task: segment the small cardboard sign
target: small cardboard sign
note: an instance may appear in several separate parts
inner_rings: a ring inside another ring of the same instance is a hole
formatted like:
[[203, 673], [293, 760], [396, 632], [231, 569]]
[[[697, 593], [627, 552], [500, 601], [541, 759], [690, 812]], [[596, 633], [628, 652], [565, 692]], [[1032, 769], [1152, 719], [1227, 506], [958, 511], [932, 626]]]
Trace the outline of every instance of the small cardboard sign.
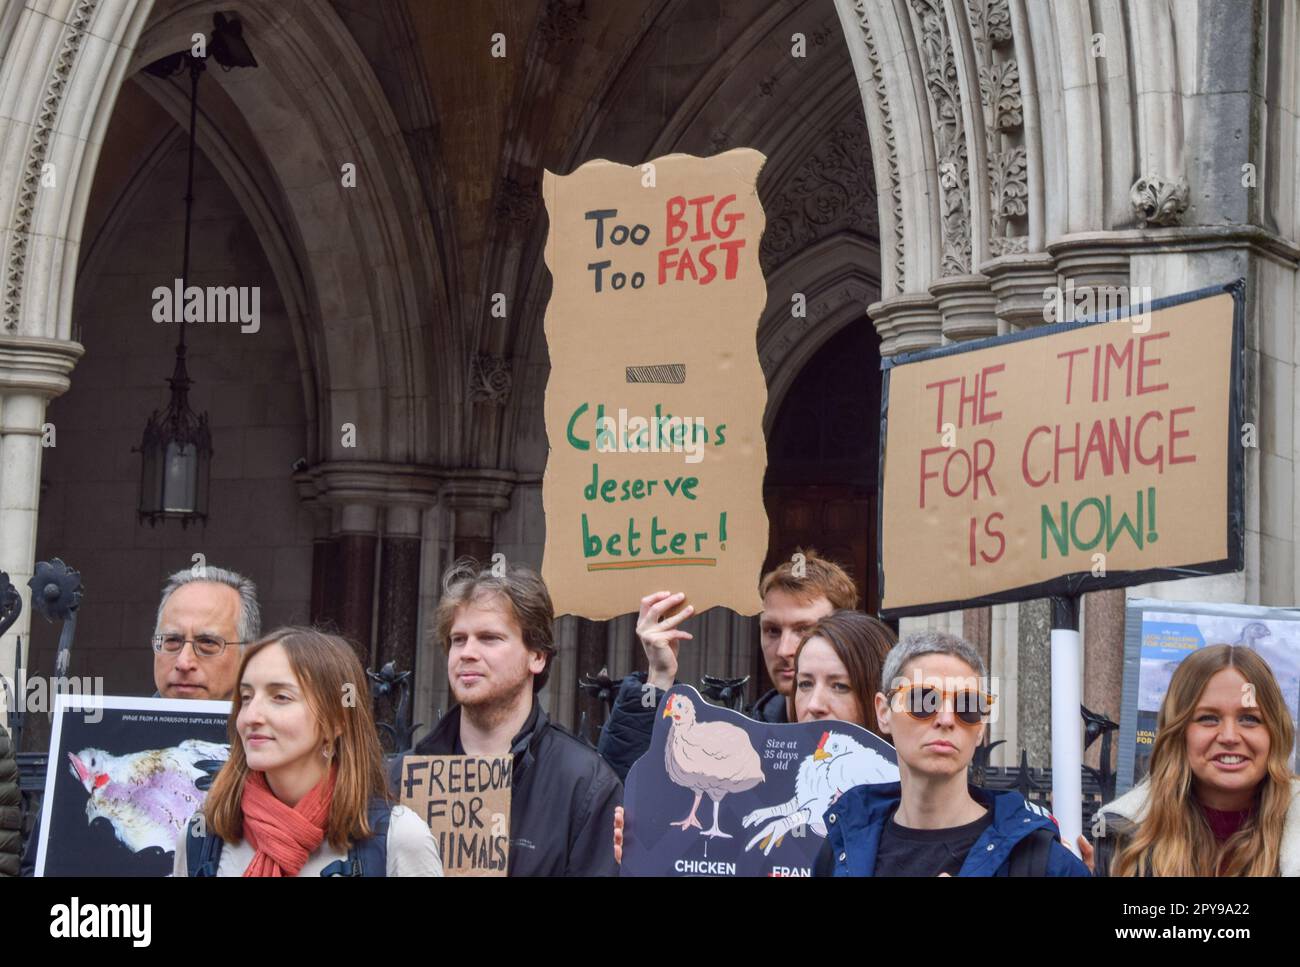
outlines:
[[544, 321], [551, 368], [545, 396], [545, 423], [550, 448], [543, 484], [546, 531], [543, 574], [558, 613], [605, 620], [635, 609], [638, 599], [659, 586], [685, 591], [697, 613], [719, 605], [750, 616], [761, 609], [757, 587], [770, 533], [761, 494], [767, 451], [762, 424], [767, 395], [755, 337], [767, 296], [758, 253], [765, 220], [755, 185], [765, 156], [751, 149], [736, 149], [708, 159], [673, 154], [637, 167], [592, 160], [565, 177], [546, 172], [543, 192], [550, 222], [544, 258], [554, 281]]
[[708, 704], [693, 687], [678, 684], [666, 694], [658, 709], [650, 748], [633, 766], [625, 786], [625, 827], [621, 876], [809, 876], [827, 834], [823, 815], [845, 791], [859, 785], [899, 781], [894, 748], [859, 725], [835, 721], [777, 724], [753, 720], [737, 712]]
[[402, 761], [399, 790], [400, 802], [425, 819], [438, 843], [439, 856], [446, 876], [507, 876], [513, 760], [511, 756], [487, 757], [464, 755], [406, 756]]
[[173, 872], [175, 846], [192, 814], [202, 807], [210, 781], [229, 756], [227, 724], [230, 702], [61, 694], [56, 700], [35, 869], [36, 876], [167, 876]]
[[1164, 299], [1107, 318], [1046, 326], [965, 346], [946, 347], [885, 361], [880, 518], [882, 615], [899, 617], [1241, 569], [1244, 545], [1242, 384], [1243, 286], [1235, 282]]

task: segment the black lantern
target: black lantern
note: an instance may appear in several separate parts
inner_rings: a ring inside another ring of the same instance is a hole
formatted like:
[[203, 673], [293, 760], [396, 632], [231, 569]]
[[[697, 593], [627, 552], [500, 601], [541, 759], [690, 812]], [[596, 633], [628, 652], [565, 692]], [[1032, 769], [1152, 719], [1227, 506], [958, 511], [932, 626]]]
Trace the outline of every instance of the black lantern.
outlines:
[[178, 518], [184, 527], [193, 521], [206, 522], [208, 505], [208, 490], [212, 446], [207, 414], [195, 414], [188, 404], [187, 395], [190, 384], [185, 365], [185, 347], [183, 340], [177, 345], [175, 369], [170, 379], [171, 397], [165, 412], [154, 411], [145, 428], [141, 444], [142, 464], [139, 517], [153, 525], [160, 519]]
[[[168, 405], [161, 414], [156, 409], [147, 422], [139, 451], [142, 456], [139, 520], [155, 525], [159, 519], [179, 519], [183, 528], [196, 521], [206, 523], [212, 446], [207, 414], [196, 414], [188, 405], [188, 391], [192, 383], [186, 369], [185, 324], [181, 304], [174, 307], [179, 332], [174, 369], [169, 381], [171, 393]], [[183, 295], [189, 275], [198, 84], [206, 65], [204, 60], [184, 50], [157, 60], [144, 70], [163, 79], [188, 69], [190, 77], [190, 120], [183, 257], [179, 294]], [[210, 48], [213, 56], [224, 69], [258, 65], [242, 39], [242, 28], [237, 19], [228, 20], [216, 13]]]

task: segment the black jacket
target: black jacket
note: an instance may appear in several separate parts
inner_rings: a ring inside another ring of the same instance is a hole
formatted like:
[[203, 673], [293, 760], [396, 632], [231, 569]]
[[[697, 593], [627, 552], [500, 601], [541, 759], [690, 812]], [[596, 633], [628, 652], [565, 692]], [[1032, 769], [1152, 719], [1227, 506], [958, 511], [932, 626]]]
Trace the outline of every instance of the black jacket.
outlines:
[[[508, 876], [616, 876], [619, 868], [613, 857], [613, 810], [622, 803], [622, 784], [613, 771], [588, 744], [552, 722], [534, 699], [533, 712], [511, 744], [513, 763]], [[409, 754], [418, 755], [463, 754], [459, 736], [461, 708], [454, 706]], [[401, 759], [396, 760], [389, 776], [396, 792]]]
[[[638, 672], [627, 676], [622, 682], [609, 718], [602, 729], [597, 750], [622, 781], [626, 781], [627, 775], [634, 763], [649, 749], [658, 707], [666, 693], [645, 683], [645, 673]], [[756, 720], [774, 723], [787, 723], [786, 701], [776, 690], [770, 690], [743, 711], [745, 715]]]

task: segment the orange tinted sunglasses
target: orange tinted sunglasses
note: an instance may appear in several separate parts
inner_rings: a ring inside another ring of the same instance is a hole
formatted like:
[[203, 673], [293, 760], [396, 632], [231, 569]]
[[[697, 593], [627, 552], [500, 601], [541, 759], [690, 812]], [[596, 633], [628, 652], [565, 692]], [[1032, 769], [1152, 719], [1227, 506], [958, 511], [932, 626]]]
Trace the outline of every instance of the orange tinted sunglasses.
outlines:
[[897, 687], [889, 692], [890, 699], [902, 692], [910, 693], [902, 704], [894, 703], [895, 708], [905, 712], [917, 720], [925, 721], [935, 716], [950, 698], [953, 702], [954, 717], [962, 724], [968, 726], [978, 726], [996, 698], [993, 694], [972, 689], [946, 690], [921, 683]]

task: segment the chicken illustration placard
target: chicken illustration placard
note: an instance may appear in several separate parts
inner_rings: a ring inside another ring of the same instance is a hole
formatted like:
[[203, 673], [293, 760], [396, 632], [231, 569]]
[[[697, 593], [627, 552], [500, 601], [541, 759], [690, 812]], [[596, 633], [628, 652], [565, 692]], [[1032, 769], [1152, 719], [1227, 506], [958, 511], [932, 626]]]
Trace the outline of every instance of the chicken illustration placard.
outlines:
[[809, 876], [826, 834], [823, 816], [840, 795], [857, 785], [898, 781], [895, 752], [889, 744], [860, 726], [833, 720], [795, 724], [776, 724], [752, 720], [735, 711], [711, 705], [692, 687], [678, 684], [661, 700], [649, 751], [632, 766], [625, 788], [625, 822], [622, 876]]
[[228, 756], [227, 724], [230, 702], [123, 697], [60, 696], [56, 701], [36, 866], [38, 876], [168, 876], [172, 870], [175, 845], [191, 815], [201, 807], [211, 780]]

